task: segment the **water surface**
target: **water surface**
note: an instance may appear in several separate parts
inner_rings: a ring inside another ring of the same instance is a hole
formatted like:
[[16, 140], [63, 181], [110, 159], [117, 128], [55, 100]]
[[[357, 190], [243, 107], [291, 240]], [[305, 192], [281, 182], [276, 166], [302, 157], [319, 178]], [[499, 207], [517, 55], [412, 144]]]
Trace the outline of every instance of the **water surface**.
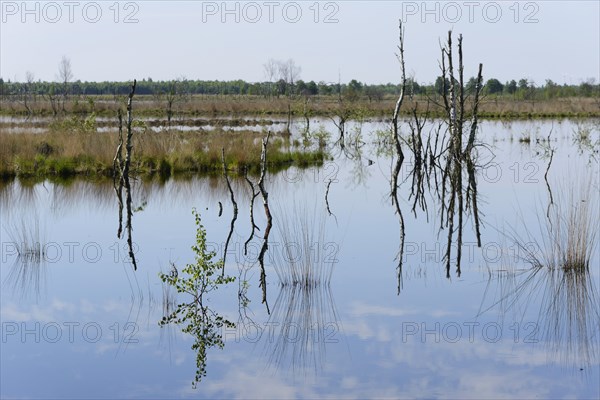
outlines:
[[[234, 212], [224, 177], [177, 177], [164, 181], [132, 181], [133, 202], [132, 235], [138, 269], [133, 271], [125, 238], [117, 239], [118, 205], [112, 182], [77, 180], [65, 183], [12, 181], [0, 186], [2, 237], [1, 347], [1, 397], [154, 398], [174, 397], [309, 398], [322, 397], [599, 398], [598, 246], [594, 250], [589, 274], [573, 277], [544, 270], [534, 273], [506, 232], [540, 240], [550, 194], [557, 201], [590, 186], [588, 201], [598, 210], [598, 144], [600, 133], [594, 121], [552, 121], [482, 122], [480, 132], [478, 186], [482, 247], [478, 249], [472, 215], [466, 215], [460, 276], [453, 263], [448, 278], [444, 259], [447, 233], [439, 224], [440, 205], [430, 184], [425, 193], [428, 211], [413, 207], [409, 156], [401, 169], [400, 202], [407, 228], [401, 283], [397, 271], [401, 227], [390, 197], [390, 181], [394, 164], [389, 146], [382, 145], [381, 131], [388, 128], [383, 121], [346, 124], [346, 146], [331, 145], [332, 160], [319, 167], [291, 169], [265, 177], [273, 223], [264, 264], [267, 305], [262, 302], [259, 256], [266, 224], [261, 195], [255, 199], [254, 216], [258, 229], [244, 251], [251, 232], [249, 209], [252, 193], [244, 178], [230, 178], [239, 210], [227, 251], [225, 272], [238, 279], [207, 296], [209, 308], [238, 325], [222, 330], [224, 348], [208, 348], [206, 358], [207, 375], [193, 388], [197, 353], [191, 349], [194, 339], [176, 325], [158, 326], [167, 305], [187, 300], [164, 286], [157, 275], [194, 261], [195, 229], [192, 208], [200, 212], [210, 247], [222, 257]], [[308, 259], [317, 268], [332, 269], [331, 278], [306, 289], [280, 285], [279, 272]], [[45, 252], [41, 258], [17, 256], [14, 244], [22, 237], [41, 242]], [[330, 130], [333, 143], [338, 137], [332, 120], [313, 120], [310, 128]], [[300, 140], [302, 125], [297, 122], [293, 135]], [[548, 174], [549, 149], [555, 149]], [[240, 301], [240, 291], [250, 302]]]

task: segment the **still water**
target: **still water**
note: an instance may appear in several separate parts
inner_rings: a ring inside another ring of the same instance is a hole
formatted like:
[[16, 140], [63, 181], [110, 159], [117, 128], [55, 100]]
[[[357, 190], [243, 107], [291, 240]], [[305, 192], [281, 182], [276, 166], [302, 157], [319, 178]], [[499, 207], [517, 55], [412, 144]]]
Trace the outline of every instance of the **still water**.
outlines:
[[[267, 174], [264, 181], [273, 221], [264, 260], [265, 286], [261, 286], [260, 254], [267, 223], [261, 195], [254, 198], [254, 236], [250, 220], [251, 186], [242, 178], [230, 178], [239, 210], [227, 248], [225, 274], [237, 279], [203, 296], [210, 315], [224, 317], [236, 325], [218, 329], [224, 347], [207, 345], [205, 357], [194, 345], [197, 340], [174, 323], [161, 327], [158, 321], [190, 297], [163, 283], [158, 276], [193, 263], [196, 232], [192, 208], [198, 211], [206, 231], [208, 248], [222, 257], [235, 213], [224, 177], [176, 177], [168, 180], [132, 181], [132, 238], [138, 270], [133, 270], [125, 238], [118, 238], [118, 201], [111, 181], [76, 180], [64, 183], [7, 182], [0, 187], [2, 263], [0, 309], [2, 327], [0, 396], [10, 397], [58, 398], [168, 397], [235, 398], [398, 397], [473, 398], [596, 398], [600, 396], [598, 283], [600, 259], [598, 246], [593, 247], [589, 271], [573, 277], [561, 270], [535, 269], [526, 262], [527, 252], [512, 239], [543, 246], [548, 203], [567, 212], [581, 202], [591, 204], [590, 222], [598, 232], [600, 129], [595, 121], [557, 121], [483, 122], [480, 126], [477, 176], [481, 247], [477, 246], [473, 213], [465, 215], [460, 274], [455, 267], [456, 248], [451, 254], [450, 270], [446, 269], [447, 226], [440, 230], [440, 206], [433, 177], [424, 187], [426, 209], [414, 205], [410, 152], [402, 167], [399, 195], [406, 233], [404, 253], [399, 261], [400, 223], [389, 193], [394, 162], [381, 134], [388, 125], [376, 121], [346, 124], [345, 148], [331, 144], [332, 159], [321, 166]], [[309, 286], [280, 285], [292, 268], [306, 266], [323, 273]], [[18, 256], [19, 242], [41, 243], [43, 254]], [[337, 138], [336, 127], [325, 119], [310, 124], [332, 132], [332, 144]], [[207, 374], [193, 384], [200, 357]]]

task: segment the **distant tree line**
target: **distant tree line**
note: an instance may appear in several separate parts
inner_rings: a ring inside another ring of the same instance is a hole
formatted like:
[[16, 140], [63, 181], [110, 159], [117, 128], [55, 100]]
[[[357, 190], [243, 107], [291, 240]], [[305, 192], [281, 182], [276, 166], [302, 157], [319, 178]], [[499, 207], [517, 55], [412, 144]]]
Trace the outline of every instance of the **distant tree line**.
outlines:
[[[377, 84], [365, 84], [354, 79], [347, 83], [339, 83], [279, 79], [275, 81], [249, 82], [242, 80], [223, 81], [213, 80], [194, 80], [180, 79], [165, 81], [158, 81], [148, 78], [137, 81], [136, 94], [143, 95], [166, 96], [176, 94], [180, 96], [190, 95], [249, 95], [270, 97], [293, 96], [340, 95], [350, 99], [365, 99], [369, 101], [381, 101], [385, 96], [397, 96], [401, 87], [397, 83]], [[57, 95], [62, 96], [111, 95], [120, 96], [129, 94], [130, 82], [83, 82], [79, 80], [70, 81], [66, 75], [61, 82], [36, 81], [29, 74], [26, 82], [12, 82], [0, 78], [0, 96], [25, 96], [32, 98], [39, 96], [50, 98]], [[558, 84], [549, 79], [539, 86], [527, 79], [513, 80], [503, 83], [492, 77], [486, 81], [483, 93], [489, 96], [509, 96], [515, 99], [549, 99], [561, 97], [596, 97], [600, 95], [600, 86], [593, 78], [577, 85]], [[419, 95], [440, 95], [444, 86], [441, 76], [432, 84], [420, 84], [407, 78], [407, 86], [410, 94]], [[474, 89], [475, 81], [473, 76], [466, 84], [467, 91]]]

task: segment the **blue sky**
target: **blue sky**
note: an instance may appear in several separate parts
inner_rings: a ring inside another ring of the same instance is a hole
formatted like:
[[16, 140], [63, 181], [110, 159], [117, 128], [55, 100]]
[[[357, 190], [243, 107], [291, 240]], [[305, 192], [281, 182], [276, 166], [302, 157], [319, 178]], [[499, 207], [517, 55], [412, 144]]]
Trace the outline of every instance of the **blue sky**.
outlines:
[[433, 82], [439, 72], [440, 44], [449, 29], [464, 35], [465, 75], [474, 75], [479, 62], [484, 63], [484, 77], [502, 80], [527, 78], [541, 84], [548, 78], [558, 83], [577, 84], [590, 78], [600, 81], [600, 1], [563, 2], [559, 1], [459, 1], [455, 2], [379, 1], [294, 2], [290, 1], [225, 2], [217, 1], [149, 1], [119, 2], [111, 1], [33, 2], [1, 1], [0, 76], [6, 80], [24, 80], [26, 71], [34, 72], [36, 80], [55, 80], [60, 59], [64, 55], [70, 58], [75, 79], [91, 80], [168, 79], [178, 78], [261, 81], [265, 79], [262, 65], [270, 58], [285, 60], [291, 58], [302, 68], [301, 79], [330, 82], [357, 80], [370, 83], [398, 82], [399, 68], [395, 57], [398, 18], [405, 20], [406, 34], [405, 44], [407, 72], [419, 82]]

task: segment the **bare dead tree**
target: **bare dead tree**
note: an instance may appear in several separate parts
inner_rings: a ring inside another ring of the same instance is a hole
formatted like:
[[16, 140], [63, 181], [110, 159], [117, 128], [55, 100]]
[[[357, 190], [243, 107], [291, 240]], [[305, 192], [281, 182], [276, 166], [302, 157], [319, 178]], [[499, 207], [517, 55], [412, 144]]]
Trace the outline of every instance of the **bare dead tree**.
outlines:
[[115, 180], [118, 175], [122, 175], [123, 173], [124, 162], [122, 153], [123, 141], [123, 133], [122, 114], [121, 109], [117, 109], [118, 129], [118, 142], [117, 149], [115, 155], [113, 159], [113, 180]]
[[[479, 219], [477, 205], [477, 193], [475, 167], [472, 153], [473, 151], [478, 123], [478, 109], [482, 78], [482, 63], [479, 67], [467, 145], [463, 150], [463, 135], [466, 116], [462, 35], [458, 36], [458, 77], [455, 73], [453, 53], [452, 32], [448, 31], [447, 43], [442, 49], [441, 69], [443, 86], [442, 95], [446, 118], [448, 136], [447, 147], [443, 150], [446, 155], [442, 178], [440, 223], [440, 229], [448, 228], [445, 258], [446, 264], [446, 276], [450, 277], [451, 246], [456, 233], [457, 252], [456, 257], [456, 272], [460, 277], [464, 221], [464, 216], [469, 209], [473, 212], [475, 229], [479, 246], [481, 245]], [[469, 179], [466, 192], [463, 188], [463, 162], [467, 163], [466, 168]], [[446, 82], [450, 84], [446, 89]]]
[[176, 82], [172, 81], [169, 83], [169, 87], [165, 95], [166, 105], [167, 123], [169, 128], [171, 125], [171, 121], [173, 114], [173, 105], [177, 97], [177, 91]]
[[136, 87], [136, 80], [134, 79], [128, 98], [127, 105], [127, 126], [126, 153], [122, 176], [126, 194], [126, 200], [127, 218], [126, 229], [128, 234], [127, 239], [129, 256], [133, 264], [134, 270], [137, 270], [137, 265], [133, 249], [132, 232], [132, 218], [133, 214], [132, 209], [132, 203], [131, 188], [129, 176], [131, 156], [133, 149], [133, 127], [132, 129], [133, 118], [132, 105]]
[[134, 80], [129, 93], [127, 101], [127, 116], [126, 127], [127, 133], [125, 145], [125, 158], [123, 158], [123, 119], [121, 110], [119, 108], [117, 113], [118, 125], [118, 143], [117, 148], [113, 162], [113, 186], [117, 196], [118, 206], [118, 223], [117, 238], [121, 238], [123, 226], [123, 188], [125, 192], [126, 223], [125, 227], [127, 234], [128, 255], [135, 271], [137, 267], [132, 237], [132, 219], [133, 215], [130, 176], [130, 167], [133, 148], [133, 99], [136, 87], [136, 80]]
[[483, 81], [482, 73], [482, 69], [483, 65], [480, 63], [479, 65], [474, 97], [470, 131], [467, 146], [463, 155], [463, 159], [469, 157], [474, 146], [475, 138], [478, 125], [478, 116], [479, 98], [482, 88], [482, 79]]
[[301, 67], [297, 65], [293, 59], [289, 59], [285, 61], [277, 61], [277, 71], [279, 76], [279, 80], [282, 80], [285, 84], [285, 86], [288, 97], [292, 97], [294, 94], [294, 87], [295, 83], [300, 79]]
[[287, 60], [288, 68], [288, 81], [292, 88], [292, 93], [296, 82], [300, 79], [301, 69], [300, 65], [296, 65], [295, 61], [293, 59], [289, 59]]
[[398, 197], [398, 178], [404, 159], [404, 155], [400, 140], [400, 134], [398, 124], [399, 115], [404, 99], [406, 84], [406, 78], [404, 54], [404, 32], [401, 19], [399, 22], [399, 37], [398, 52], [396, 55], [400, 65], [401, 73], [400, 93], [395, 106], [392, 121], [392, 125], [393, 135], [397, 158], [395, 166], [392, 174], [391, 191], [392, 202], [398, 215], [400, 223], [400, 242], [399, 251], [397, 256], [398, 264], [397, 268], [398, 276], [398, 294], [400, 293], [402, 285], [402, 271], [404, 250], [405, 238], [405, 223]]
[[[425, 186], [431, 190], [432, 173], [434, 182], [434, 191], [438, 196], [441, 204], [440, 211], [440, 230], [447, 230], [445, 259], [446, 265], [446, 276], [450, 277], [451, 251], [453, 242], [457, 245], [456, 264], [456, 271], [459, 277], [461, 261], [465, 216], [472, 212], [478, 245], [481, 246], [480, 224], [477, 203], [477, 190], [475, 150], [476, 135], [478, 124], [478, 107], [482, 84], [482, 67], [480, 63], [469, 124], [464, 82], [463, 43], [462, 34], [457, 38], [458, 59], [455, 58], [452, 31], [448, 32], [446, 44], [441, 48], [441, 104], [428, 99], [428, 108], [430, 100], [444, 108], [444, 122], [431, 129], [424, 142], [423, 129], [427, 120], [429, 107], [422, 119], [417, 112], [418, 103], [413, 106], [412, 117], [408, 122], [411, 134], [406, 140], [401, 137], [399, 125], [399, 114], [404, 101], [407, 88], [403, 46], [404, 32], [401, 21], [399, 27], [399, 43], [397, 57], [400, 64], [402, 76], [399, 96], [396, 103], [392, 120], [392, 130], [397, 157], [391, 180], [391, 192], [392, 202], [400, 219], [401, 231], [400, 261], [398, 267], [399, 292], [402, 285], [402, 260], [405, 234], [404, 229], [404, 220], [400, 209], [398, 192], [399, 182], [398, 178], [404, 158], [402, 141], [406, 143], [413, 156], [414, 163], [409, 176], [413, 178], [409, 199], [413, 198], [412, 211], [416, 218], [417, 206], [427, 214], [427, 204], [425, 198]], [[465, 170], [468, 177], [466, 187], [463, 187], [463, 174]], [[463, 142], [463, 134], [467, 137], [466, 147]], [[441, 177], [437, 179], [439, 170]]]
[[347, 110], [343, 104], [339, 104], [338, 115], [330, 116], [331, 121], [332, 121], [338, 130], [339, 135], [338, 139], [336, 143], [340, 145], [341, 149], [343, 150], [345, 146], [345, 124], [349, 116]]
[[62, 98], [63, 98], [62, 105], [62, 111], [65, 112], [65, 104], [69, 94], [70, 88], [70, 83], [73, 79], [74, 75], [72, 71], [71, 63], [70, 59], [65, 56], [62, 56], [58, 69], [58, 80], [62, 85], [63, 89]]
[[267, 80], [268, 84], [267, 92], [267, 96], [270, 100], [273, 94], [273, 84], [278, 71], [278, 67], [277, 66], [278, 62], [271, 58], [263, 65], [264, 75]]
[[224, 148], [222, 148], [222, 158], [223, 172], [227, 185], [230, 195], [231, 200], [233, 205], [233, 216], [231, 221], [230, 230], [225, 244], [223, 256], [223, 263], [222, 274], [224, 277], [224, 273], [227, 251], [234, 229], [235, 223], [237, 219], [238, 213], [238, 207], [230, 181], [228, 175], [227, 170], [227, 166], [225, 160], [225, 155]]
[[116, 153], [113, 162], [113, 187], [117, 196], [118, 208], [118, 223], [117, 238], [121, 239], [122, 229], [123, 202], [122, 199], [122, 191], [124, 183], [123, 180], [123, 172], [124, 162], [122, 154], [123, 140], [123, 125], [121, 109], [118, 109], [117, 115], [118, 121], [118, 143]]
[[136, 80], [134, 79], [130, 92], [128, 96], [127, 105], [127, 123], [126, 127], [127, 131], [126, 144], [126, 148], [125, 160], [123, 168], [123, 176], [129, 176], [130, 165], [131, 161], [131, 157], [133, 149], [133, 131], [132, 127], [133, 119], [132, 106], [133, 98], [135, 93], [136, 85]]
[[32, 98], [35, 93], [34, 87], [35, 83], [35, 78], [34, 74], [30, 71], [26, 71], [26, 79], [25, 84], [23, 88], [22, 100], [23, 104], [26, 109], [29, 118], [33, 114], [31, 106]]
[[345, 124], [351, 117], [353, 112], [351, 106], [347, 104], [347, 103], [342, 95], [341, 86], [341, 73], [338, 73], [338, 84], [337, 82], [338, 91], [337, 108], [334, 114], [329, 116], [330, 119], [334, 124], [337, 128], [339, 133], [339, 137], [336, 143], [340, 145], [341, 150], [344, 151], [345, 147]]
[[169, 129], [171, 126], [171, 121], [173, 117], [175, 112], [174, 107], [179, 103], [185, 102], [189, 100], [189, 87], [188, 82], [185, 77], [181, 77], [174, 80], [169, 81], [167, 85], [167, 89], [164, 95], [164, 99], [166, 104], [166, 108], [167, 122]]
[[266, 306], [268, 314], [270, 312], [267, 300], [266, 281], [266, 274], [264, 266], [264, 257], [268, 248], [268, 240], [272, 226], [272, 217], [269, 206], [268, 199], [268, 193], [264, 186], [264, 179], [266, 174], [267, 162], [267, 150], [268, 142], [271, 132], [268, 131], [267, 136], [262, 140], [261, 163], [261, 171], [258, 186], [263, 199], [263, 204], [267, 220], [267, 224], [264, 232], [263, 243], [258, 258], [261, 269], [260, 284], [263, 296], [262, 301]]
[[42, 97], [47, 100], [50, 104], [53, 114], [55, 117], [58, 113], [59, 104], [59, 100], [56, 88], [55, 83], [51, 83], [49, 88], [47, 92], [44, 94], [42, 94]]

